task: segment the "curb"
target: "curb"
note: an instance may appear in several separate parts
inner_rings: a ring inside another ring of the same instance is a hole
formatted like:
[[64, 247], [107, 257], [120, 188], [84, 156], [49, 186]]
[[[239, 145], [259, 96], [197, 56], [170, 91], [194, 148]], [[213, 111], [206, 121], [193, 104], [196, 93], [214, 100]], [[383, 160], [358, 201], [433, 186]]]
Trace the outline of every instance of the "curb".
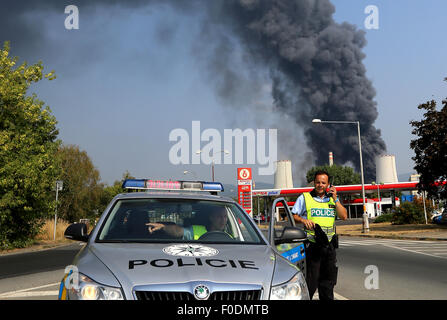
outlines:
[[[388, 239], [416, 240], [435, 241], [447, 241], [447, 235], [443, 237], [421, 236], [410, 236], [388, 235], [383, 235], [361, 234], [354, 234], [339, 232], [336, 233], [340, 236], [355, 237], [375, 238]], [[256, 226], [262, 230], [264, 230], [268, 229], [268, 225], [262, 225], [260, 226], [258, 225]]]
[[357, 235], [341, 233], [337, 233], [339, 236], [356, 237], [375, 238], [388, 239], [392, 239], [413, 240], [418, 240], [447, 241], [447, 238], [441, 238], [426, 236], [428, 237], [407, 236], [387, 235], [369, 235], [361, 234]]
[[[389, 235], [383, 235], [361, 234], [354, 234], [339, 232], [336, 233], [340, 236], [355, 237], [373, 238], [388, 239], [416, 240], [429, 241], [447, 241], [447, 235], [444, 237], [438, 238], [440, 237], [424, 236], [411, 236]], [[258, 225], [256, 226], [262, 230], [264, 230], [268, 229], [268, 225], [263, 224], [265, 225]]]

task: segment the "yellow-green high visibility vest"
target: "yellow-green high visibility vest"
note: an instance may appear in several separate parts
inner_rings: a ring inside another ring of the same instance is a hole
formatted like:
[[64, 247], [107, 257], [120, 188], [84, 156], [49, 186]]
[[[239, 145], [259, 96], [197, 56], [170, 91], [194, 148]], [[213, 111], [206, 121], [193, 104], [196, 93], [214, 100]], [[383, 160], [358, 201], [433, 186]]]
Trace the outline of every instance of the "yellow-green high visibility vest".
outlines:
[[[335, 204], [332, 198], [327, 202], [319, 202], [313, 199], [312, 195], [309, 193], [303, 193], [306, 207], [307, 215], [307, 219], [312, 221], [316, 224], [319, 224], [322, 229], [327, 235], [329, 242], [335, 234], [335, 225], [334, 227], [336, 217]], [[311, 242], [315, 242], [315, 234], [314, 230], [306, 230], [307, 232], [308, 238]]]
[[194, 240], [198, 240], [200, 237], [201, 236], [207, 232], [207, 230], [205, 226], [201, 225], [193, 225], [192, 228], [193, 228], [193, 232]]
[[[194, 225], [192, 226], [193, 230], [193, 234], [194, 240], [198, 240], [202, 235], [208, 232], [205, 226], [201, 225]], [[231, 235], [226, 232], [224, 232], [232, 238], [235, 238]]]

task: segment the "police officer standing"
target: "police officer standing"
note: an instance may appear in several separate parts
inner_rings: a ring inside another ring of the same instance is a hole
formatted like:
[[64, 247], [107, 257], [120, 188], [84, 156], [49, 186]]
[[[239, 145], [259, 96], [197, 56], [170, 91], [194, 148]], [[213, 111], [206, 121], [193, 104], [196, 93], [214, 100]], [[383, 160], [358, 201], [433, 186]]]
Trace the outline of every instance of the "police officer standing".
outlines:
[[[304, 224], [309, 242], [306, 245], [306, 280], [308, 287], [310, 299], [318, 288], [319, 300], [334, 300], [333, 289], [337, 280], [338, 269], [336, 265], [336, 252], [335, 250], [338, 246], [338, 240], [335, 234], [335, 213], [342, 220], [347, 219], [347, 212], [337, 197], [336, 188], [329, 185], [329, 174], [324, 171], [317, 171], [314, 177], [314, 189], [309, 193], [304, 193], [298, 197], [292, 210], [293, 215], [296, 222]], [[329, 194], [325, 191], [330, 187]]]

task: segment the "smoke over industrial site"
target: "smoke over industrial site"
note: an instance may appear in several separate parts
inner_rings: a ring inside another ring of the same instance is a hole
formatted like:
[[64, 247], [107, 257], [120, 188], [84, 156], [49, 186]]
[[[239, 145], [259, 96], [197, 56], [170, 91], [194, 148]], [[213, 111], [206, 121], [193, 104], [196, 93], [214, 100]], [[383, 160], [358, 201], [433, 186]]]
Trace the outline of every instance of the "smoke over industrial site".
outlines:
[[[328, 152], [333, 151], [336, 164], [352, 164], [359, 171], [359, 157], [356, 125], [342, 124], [312, 124], [312, 119], [359, 121], [361, 128], [365, 180], [372, 180], [375, 175], [375, 157], [385, 152], [386, 148], [380, 132], [374, 125], [378, 115], [375, 99], [376, 94], [371, 82], [366, 76], [366, 70], [362, 61], [365, 57], [362, 49], [366, 45], [365, 34], [355, 26], [347, 23], [336, 23], [333, 18], [335, 9], [329, 0], [263, 0], [163, 1], [154, 0], [122, 1], [83, 1], [69, 3], [78, 6], [79, 10], [113, 6], [133, 8], [168, 6], [182, 14], [195, 15], [203, 20], [203, 27], [194, 46], [201, 58], [204, 71], [214, 84], [215, 92], [228, 108], [231, 104], [245, 106], [256, 112], [256, 104], [247, 103], [261, 92], [267, 77], [274, 111], [284, 114], [295, 123], [296, 128], [282, 128], [281, 124], [277, 124], [279, 138], [278, 143], [298, 152], [296, 145], [305, 145], [312, 153], [312, 158], [316, 165], [327, 164]], [[63, 14], [63, 5], [58, 1], [52, 0], [29, 4], [25, 2], [10, 2], [9, 9], [0, 13], [0, 41], [10, 40], [19, 50], [33, 49], [44, 43], [45, 34], [41, 34], [27, 21], [27, 13], [37, 9], [41, 12], [58, 10]], [[242, 58], [236, 68], [231, 62], [235, 59], [234, 44]], [[310, 159], [309, 154], [301, 155], [300, 160], [291, 159], [296, 167], [306, 158]], [[169, 34], [169, 28], [160, 28]], [[287, 130], [287, 135], [281, 134], [281, 130]]]

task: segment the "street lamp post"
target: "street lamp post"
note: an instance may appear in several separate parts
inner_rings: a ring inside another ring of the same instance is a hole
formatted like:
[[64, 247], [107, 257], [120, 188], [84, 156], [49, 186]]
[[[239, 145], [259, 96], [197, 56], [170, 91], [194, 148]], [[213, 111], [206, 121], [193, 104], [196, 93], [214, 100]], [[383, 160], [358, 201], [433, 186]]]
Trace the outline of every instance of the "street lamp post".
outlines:
[[[214, 158], [215, 154], [217, 154], [223, 152], [224, 154], [228, 154], [231, 153], [227, 150], [223, 149], [219, 151], [218, 151], [215, 153], [213, 153], [212, 160], [212, 179], [213, 183], [215, 181], [214, 176], [214, 160], [215, 162]], [[197, 149], [196, 154], [199, 154], [203, 152], [202, 150], [198, 150]]]
[[326, 123], [347, 124], [357, 124], [358, 134], [359, 149], [360, 159], [361, 181], [362, 187], [363, 209], [363, 216], [362, 214], [363, 222], [363, 227], [362, 232], [364, 233], [369, 232], [369, 226], [368, 215], [366, 211], [365, 196], [364, 176], [363, 169], [362, 152], [361, 141], [360, 126], [359, 121], [324, 121], [320, 119], [313, 119], [312, 122], [315, 123]]

